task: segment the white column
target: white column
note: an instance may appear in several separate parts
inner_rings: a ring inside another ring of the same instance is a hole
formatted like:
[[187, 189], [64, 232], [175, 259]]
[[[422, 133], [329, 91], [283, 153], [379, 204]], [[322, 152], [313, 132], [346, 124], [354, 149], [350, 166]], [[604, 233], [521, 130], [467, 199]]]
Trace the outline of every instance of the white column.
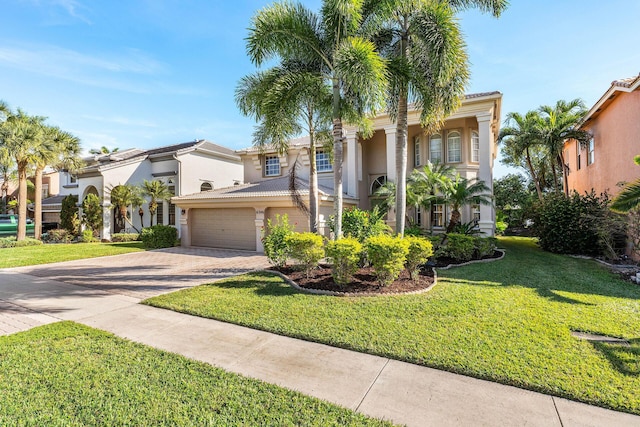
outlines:
[[[180, 210], [179, 225], [180, 236], [181, 246], [186, 247], [191, 246], [191, 242], [189, 230], [189, 213], [190, 209], [181, 209], [176, 205], [176, 211]], [[182, 215], [182, 210], [184, 212]]]
[[346, 138], [347, 140], [347, 173], [346, 192], [349, 196], [356, 197], [357, 195], [357, 181], [356, 177], [357, 171], [357, 153], [356, 149], [358, 140], [356, 132], [349, 132]]
[[[396, 154], [395, 150], [396, 146], [396, 131], [397, 129], [395, 125], [391, 125], [384, 128], [386, 136], [386, 168], [387, 180], [395, 182], [396, 178], [395, 172], [396, 166]], [[387, 225], [395, 232], [396, 228], [395, 213], [395, 209], [390, 208], [387, 214]]]
[[[493, 176], [492, 172], [493, 158], [493, 149], [492, 144], [494, 143], [491, 130], [492, 112], [475, 115], [478, 121], [479, 143], [480, 147], [479, 154], [479, 172], [478, 179], [483, 181], [491, 190], [491, 195], [493, 195]], [[493, 205], [488, 206], [480, 205], [480, 216], [479, 227], [482, 233], [489, 236], [495, 235], [495, 211]]]
[[105, 239], [110, 240], [111, 236], [111, 220], [112, 216], [111, 214], [112, 206], [110, 200], [110, 196], [108, 200], [105, 195], [105, 199], [102, 204], [103, 210], [103, 226], [101, 239]]
[[255, 208], [256, 214], [255, 224], [256, 234], [256, 251], [260, 253], [264, 253], [264, 247], [262, 241], [262, 234], [264, 230], [265, 226], [265, 212], [266, 208], [260, 207], [262, 208]]

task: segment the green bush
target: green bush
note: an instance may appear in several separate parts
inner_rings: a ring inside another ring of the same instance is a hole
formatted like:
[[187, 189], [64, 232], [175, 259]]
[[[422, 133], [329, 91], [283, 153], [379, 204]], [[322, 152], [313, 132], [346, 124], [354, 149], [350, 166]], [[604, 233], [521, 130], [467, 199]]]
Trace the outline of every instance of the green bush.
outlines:
[[19, 247], [34, 246], [42, 245], [43, 243], [42, 241], [34, 238], [26, 237], [25, 239], [18, 241], [15, 242], [15, 247]]
[[[83, 210], [82, 215], [82, 221], [88, 229], [92, 231], [94, 237], [98, 237], [100, 228], [103, 226], [103, 210], [100, 198], [94, 194], [88, 194], [85, 198], [82, 203]], [[83, 231], [83, 241], [88, 241], [84, 239], [85, 234]]]
[[177, 229], [171, 226], [165, 225], [156, 225], [147, 228], [143, 228], [141, 235], [141, 239], [145, 248], [152, 249], [156, 249], [174, 247], [177, 242]]
[[293, 227], [288, 221], [288, 214], [283, 215], [277, 214], [275, 222], [272, 222], [269, 218], [267, 221], [267, 227], [266, 231], [263, 235], [262, 240], [264, 248], [264, 252], [270, 263], [277, 267], [285, 266], [290, 252], [286, 241], [286, 237], [293, 233]]
[[390, 284], [397, 278], [404, 267], [405, 260], [409, 250], [409, 242], [404, 239], [387, 235], [379, 235], [371, 237], [365, 242], [365, 246], [368, 260], [370, 261], [375, 271], [377, 278], [382, 285], [386, 285]]
[[323, 240], [322, 236], [315, 233], [307, 232], [302, 233], [291, 233], [285, 237], [285, 243], [288, 247], [292, 258], [299, 261], [304, 267], [308, 279], [311, 270], [317, 267], [320, 260], [324, 257]]
[[128, 242], [139, 241], [140, 239], [140, 234], [136, 233], [115, 233], [111, 235], [111, 241], [114, 242]]
[[0, 248], [7, 248], [18, 247], [31, 246], [40, 245], [43, 243], [40, 240], [28, 237], [18, 242], [14, 235], [10, 237], [0, 238]]
[[85, 229], [82, 233], [82, 241], [86, 243], [90, 243], [97, 242], [98, 240], [94, 235], [94, 234], [93, 230], [89, 229]]
[[423, 237], [407, 236], [403, 239], [409, 243], [405, 264], [413, 280], [416, 280], [420, 265], [424, 264], [433, 254], [433, 247], [431, 241]]
[[474, 241], [475, 249], [475, 254], [474, 258], [480, 259], [486, 256], [493, 255], [497, 247], [497, 239], [493, 237], [476, 237]]
[[15, 247], [17, 241], [15, 236], [13, 237], [8, 237], [0, 238], [0, 248], [8, 248]]
[[405, 236], [421, 236], [424, 234], [422, 229], [418, 226], [416, 225], [412, 225], [407, 227], [406, 226], [404, 233]]
[[503, 221], [497, 221], [496, 224], [496, 234], [499, 235], [503, 235], [506, 229], [508, 228], [509, 224]]
[[61, 220], [60, 224], [61, 228], [65, 230], [73, 236], [78, 234], [80, 222], [78, 216], [78, 210], [77, 206], [78, 200], [78, 195], [69, 195], [64, 197], [61, 204], [60, 220]]
[[47, 233], [42, 235], [42, 241], [49, 243], [70, 243], [74, 238], [74, 234], [65, 229], [54, 229], [47, 232]]
[[[344, 237], [353, 237], [362, 243], [370, 237], [391, 232], [390, 228], [386, 225], [383, 219], [383, 215], [377, 206], [371, 211], [362, 210], [354, 207], [343, 211], [342, 220], [342, 232]], [[335, 233], [335, 217], [332, 215], [329, 220], [329, 224], [331, 231]]]
[[465, 262], [473, 259], [475, 248], [475, 238], [472, 236], [453, 233], [448, 233], [444, 245], [441, 249], [443, 256], [449, 257], [459, 261]]
[[339, 285], [344, 285], [350, 282], [353, 274], [357, 271], [359, 262], [361, 257], [360, 255], [363, 249], [362, 245], [356, 238], [343, 238], [336, 241], [329, 241], [325, 249], [326, 256], [331, 259], [332, 265], [332, 275], [335, 283]]

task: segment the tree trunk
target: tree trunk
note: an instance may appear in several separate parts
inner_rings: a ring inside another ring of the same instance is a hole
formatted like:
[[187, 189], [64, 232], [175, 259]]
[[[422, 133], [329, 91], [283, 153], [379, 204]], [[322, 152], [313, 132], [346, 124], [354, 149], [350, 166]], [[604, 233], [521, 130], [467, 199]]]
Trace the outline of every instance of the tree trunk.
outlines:
[[34, 220], [35, 224], [34, 231], [34, 236], [36, 239], [40, 239], [42, 234], [42, 191], [43, 169], [38, 166], [35, 171], [35, 184], [34, 207]]
[[529, 150], [528, 146], [525, 150], [526, 154], [526, 159], [531, 175], [533, 181], [535, 185], [538, 197], [541, 202], [543, 198], [542, 193], [542, 192], [539, 181], [537, 177], [531, 161]]
[[342, 179], [343, 147], [342, 123], [340, 111], [340, 91], [338, 78], [334, 78], [333, 81], [333, 129], [334, 151], [333, 155], [334, 161], [334, 210], [335, 220], [334, 239], [337, 240], [342, 237], [342, 212], [343, 208]]
[[317, 177], [316, 154], [315, 144], [312, 130], [310, 133], [310, 146], [309, 150], [310, 162], [309, 196], [309, 209], [310, 213], [309, 220], [309, 228], [311, 233], [318, 233], [318, 188]]
[[404, 235], [406, 211], [406, 180], [407, 158], [407, 120], [408, 102], [406, 94], [402, 94], [399, 99], [398, 110], [396, 136], [396, 205], [396, 233], [400, 236]]
[[559, 151], [557, 159], [560, 164], [563, 175], [563, 186], [564, 194], [569, 197], [568, 178], [568, 168], [565, 164], [564, 155], [562, 151]]
[[451, 214], [450, 222], [449, 223], [446, 231], [448, 233], [452, 231], [456, 225], [460, 223], [461, 215], [458, 209], [454, 209]]
[[26, 239], [26, 228], [27, 206], [27, 181], [26, 164], [18, 164], [19, 193], [18, 214], [18, 222], [17, 239], [18, 241]]
[[5, 174], [3, 178], [3, 182], [1, 186], [2, 197], [3, 209], [3, 213], [7, 214], [8, 193], [9, 180], [9, 176]]

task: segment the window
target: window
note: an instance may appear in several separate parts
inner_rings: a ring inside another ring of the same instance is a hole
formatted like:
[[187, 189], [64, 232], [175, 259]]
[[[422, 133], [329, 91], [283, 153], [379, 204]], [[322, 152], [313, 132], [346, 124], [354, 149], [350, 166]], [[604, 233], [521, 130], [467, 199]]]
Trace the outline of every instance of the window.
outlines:
[[588, 160], [587, 158], [588, 165], [591, 165], [593, 162], [594, 164], [594, 157], [595, 145], [594, 140], [592, 137], [589, 141], [588, 146]]
[[473, 130], [471, 138], [471, 161], [474, 162], [479, 162], [479, 151], [480, 147], [479, 134]]
[[443, 227], [444, 225], [444, 205], [441, 204], [437, 204], [432, 206], [432, 226], [435, 227]]
[[316, 150], [316, 168], [317, 172], [332, 172], [332, 166], [330, 157], [329, 153], [323, 150]]
[[432, 163], [442, 163], [442, 138], [440, 134], [436, 134], [431, 136], [429, 146], [429, 158]]
[[423, 207], [419, 206], [415, 209], [415, 224], [418, 226], [422, 226], [422, 208]]
[[385, 184], [386, 184], [387, 180], [387, 176], [385, 175], [381, 175], [383, 176], [379, 176], [374, 180], [373, 181], [371, 185], [371, 195], [375, 194], [377, 190]]
[[42, 198], [44, 199], [49, 197], [49, 184], [43, 184], [42, 187]]
[[449, 133], [447, 137], [447, 162], [452, 163], [461, 162], [461, 142], [460, 133], [456, 131]]
[[[169, 202], [169, 211], [168, 216], [169, 214], [169, 220], [168, 224], [170, 225], [174, 225], [176, 224], [175, 217], [176, 207], [173, 203]], [[171, 194], [175, 195], [175, 187], [174, 185], [170, 185], [169, 187], [168, 185], [168, 189]]]
[[577, 160], [577, 162], [576, 169], [579, 170], [581, 169], [581, 153], [582, 149], [581, 145], [577, 140], [576, 142]]
[[477, 226], [480, 220], [480, 206], [478, 205], [472, 205], [472, 219], [474, 222], [476, 226]]
[[160, 225], [164, 225], [164, 201], [158, 201], [158, 204], [156, 214], [156, 224]]
[[265, 161], [264, 176], [280, 176], [280, 164], [278, 156], [265, 156]]
[[418, 167], [419, 166], [421, 165], [421, 159], [420, 142], [420, 138], [421, 137], [418, 136], [414, 137], [414, 166]]
[[209, 182], [204, 182], [201, 184], [200, 191], [209, 191], [213, 189], [213, 187], [211, 183]]
[[68, 177], [68, 183], [71, 184], [76, 184], [77, 182], [77, 176], [73, 175], [74, 174], [69, 174]]

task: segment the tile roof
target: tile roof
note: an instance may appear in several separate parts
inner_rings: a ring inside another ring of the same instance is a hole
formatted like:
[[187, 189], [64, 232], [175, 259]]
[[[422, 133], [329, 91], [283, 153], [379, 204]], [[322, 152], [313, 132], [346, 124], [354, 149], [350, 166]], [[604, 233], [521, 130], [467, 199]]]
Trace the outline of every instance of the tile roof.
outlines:
[[469, 94], [465, 94], [465, 99], [472, 99], [477, 98], [494, 95], [498, 95], [502, 93], [498, 91], [491, 91], [489, 92], [484, 92]]
[[[242, 198], [270, 197], [279, 196], [291, 196], [292, 192], [289, 188], [289, 176], [285, 176], [252, 183], [249, 183], [222, 188], [176, 197], [172, 200], [198, 200], [219, 199]], [[296, 187], [300, 195], [309, 195], [309, 182], [300, 178], [296, 178]], [[333, 192], [330, 188], [318, 185], [318, 189], [321, 196], [331, 196]]]
[[637, 76], [616, 80], [612, 81], [612, 86], [615, 86], [628, 88], [632, 86], [639, 78], [640, 80], [640, 74]]
[[42, 200], [42, 203], [43, 207], [49, 206], [52, 205], [58, 205], [62, 203], [62, 200], [67, 196], [65, 195], [55, 195], [57, 196], [52, 196]]

